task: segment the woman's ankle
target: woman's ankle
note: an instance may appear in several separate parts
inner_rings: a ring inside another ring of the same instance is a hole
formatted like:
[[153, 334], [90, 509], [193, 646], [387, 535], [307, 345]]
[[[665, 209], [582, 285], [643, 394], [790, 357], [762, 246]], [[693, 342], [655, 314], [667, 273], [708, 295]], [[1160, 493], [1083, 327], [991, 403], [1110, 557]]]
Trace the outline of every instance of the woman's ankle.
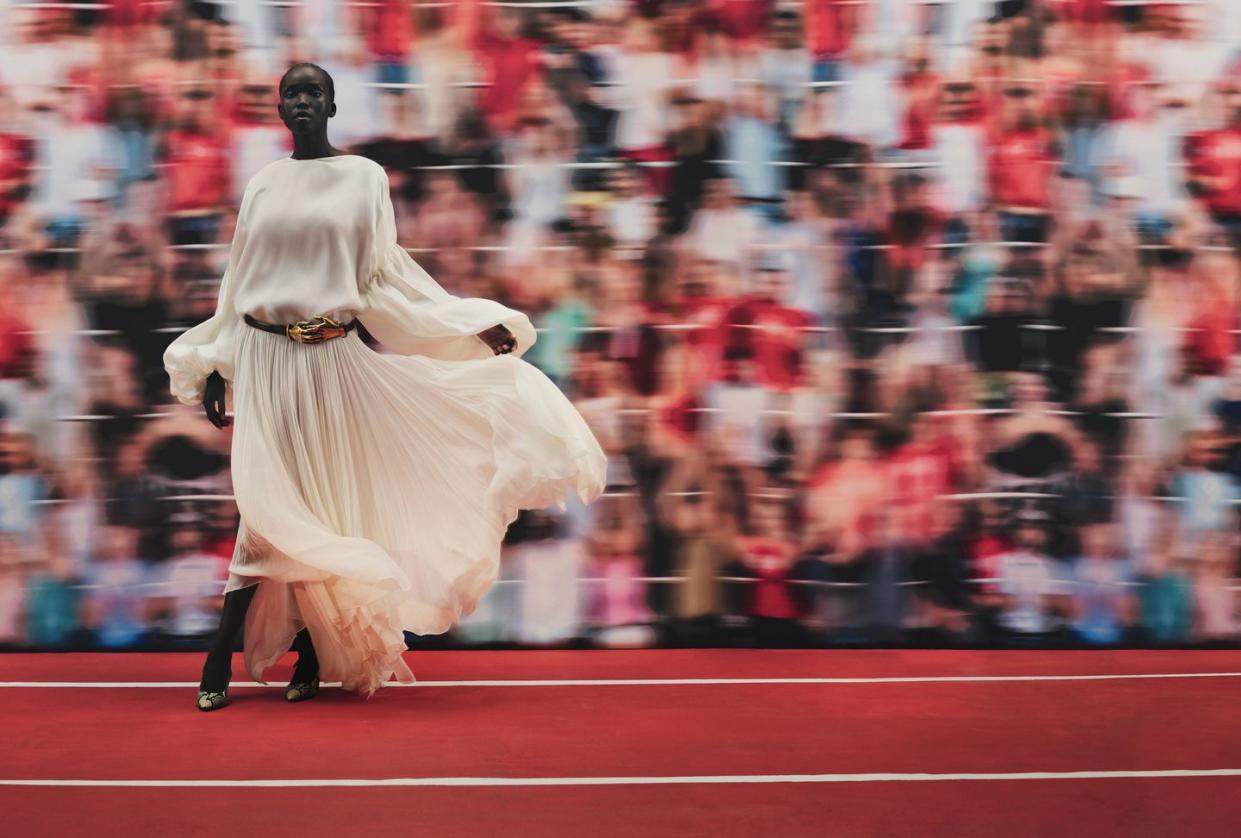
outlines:
[[231, 678], [231, 654], [220, 657], [209, 654], [203, 668], [200, 680], [200, 691], [217, 692], [222, 692], [227, 689]]

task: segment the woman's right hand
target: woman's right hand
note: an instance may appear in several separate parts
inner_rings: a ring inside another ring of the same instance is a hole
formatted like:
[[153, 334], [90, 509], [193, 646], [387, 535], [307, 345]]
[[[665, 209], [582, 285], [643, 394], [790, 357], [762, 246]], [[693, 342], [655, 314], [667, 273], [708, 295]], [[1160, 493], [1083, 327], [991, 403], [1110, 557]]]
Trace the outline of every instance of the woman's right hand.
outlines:
[[203, 407], [208, 420], [216, 427], [222, 429], [230, 425], [232, 421], [226, 414], [225, 400], [226, 386], [224, 378], [217, 372], [213, 370], [206, 380], [203, 398]]

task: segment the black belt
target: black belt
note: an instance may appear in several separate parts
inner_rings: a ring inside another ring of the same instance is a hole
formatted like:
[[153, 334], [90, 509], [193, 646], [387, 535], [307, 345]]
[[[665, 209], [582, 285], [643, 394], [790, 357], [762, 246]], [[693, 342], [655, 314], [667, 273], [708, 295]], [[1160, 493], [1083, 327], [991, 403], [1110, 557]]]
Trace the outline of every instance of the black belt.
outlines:
[[271, 324], [256, 319], [246, 313], [243, 317], [247, 324], [255, 328], [276, 334], [283, 335], [294, 341], [311, 344], [338, 337], [342, 337], [357, 326], [357, 319], [353, 320], [346, 324], [326, 317], [320, 316], [286, 325]]

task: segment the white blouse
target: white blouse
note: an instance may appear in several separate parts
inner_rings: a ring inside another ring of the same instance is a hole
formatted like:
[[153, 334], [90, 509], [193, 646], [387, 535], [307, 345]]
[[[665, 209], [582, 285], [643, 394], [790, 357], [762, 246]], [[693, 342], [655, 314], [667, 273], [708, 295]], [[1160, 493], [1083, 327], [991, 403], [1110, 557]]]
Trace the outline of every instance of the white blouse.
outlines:
[[457, 297], [444, 289], [399, 245], [387, 173], [379, 164], [355, 154], [309, 159], [284, 158], [267, 164], [250, 179], [244, 193], [214, 316], [180, 335], [163, 354], [173, 396], [185, 404], [200, 404], [206, 377], [214, 370], [231, 383], [234, 374], [236, 338], [245, 314], [270, 323], [284, 324], [321, 315], [348, 322], [356, 316], [373, 336], [393, 352], [454, 360], [489, 357], [493, 351], [475, 335], [502, 322], [518, 340], [514, 355], [522, 355], [535, 342], [535, 331], [526, 315], [490, 299]]

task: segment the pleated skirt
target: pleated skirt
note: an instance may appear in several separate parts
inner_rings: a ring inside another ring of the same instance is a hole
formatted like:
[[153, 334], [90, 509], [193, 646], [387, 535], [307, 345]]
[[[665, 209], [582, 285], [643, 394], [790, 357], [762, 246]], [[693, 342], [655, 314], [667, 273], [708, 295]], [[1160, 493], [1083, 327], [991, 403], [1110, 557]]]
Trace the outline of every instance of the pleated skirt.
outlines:
[[241, 522], [227, 589], [260, 583], [245, 623], [245, 666], [255, 680], [289, 648], [295, 634], [306, 626], [319, 658], [321, 678], [369, 695], [389, 679], [414, 680], [402, 657], [405, 630], [421, 635], [443, 633], [473, 610], [498, 576], [501, 542], [520, 509], [563, 508], [570, 490], [589, 505], [605, 486], [606, 457], [580, 413], [544, 373], [519, 357], [507, 354], [463, 362], [381, 354], [367, 347], [355, 332], [317, 345], [303, 345], [255, 328], [240, 330], [233, 393], [232, 477]]

